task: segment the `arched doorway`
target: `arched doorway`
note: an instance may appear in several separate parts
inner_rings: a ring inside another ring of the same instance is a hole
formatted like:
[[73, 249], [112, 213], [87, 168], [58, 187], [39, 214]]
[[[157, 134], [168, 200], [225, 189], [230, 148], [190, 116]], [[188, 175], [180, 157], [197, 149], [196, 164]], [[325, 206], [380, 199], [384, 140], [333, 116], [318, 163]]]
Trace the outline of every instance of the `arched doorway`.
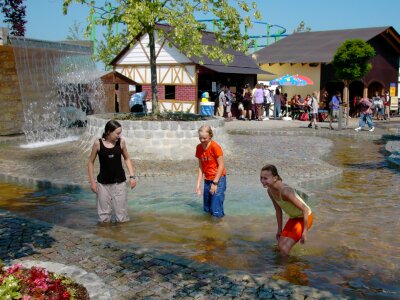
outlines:
[[334, 96], [337, 91], [338, 91], [342, 94], [343, 94], [344, 84], [343, 82], [335, 82], [331, 81], [326, 84], [325, 89], [327, 90], [328, 94], [329, 100]]
[[375, 96], [375, 92], [378, 92], [380, 96], [383, 92], [384, 94], [384, 85], [381, 83], [377, 81], [373, 81], [375, 82], [370, 83], [368, 87], [368, 98], [373, 98], [371, 97]]
[[361, 98], [363, 97], [364, 87], [364, 83], [360, 81], [354, 81], [350, 83], [349, 88], [349, 104], [350, 108], [349, 113], [351, 117], [356, 116], [357, 111], [356, 104], [356, 98], [360, 99]]

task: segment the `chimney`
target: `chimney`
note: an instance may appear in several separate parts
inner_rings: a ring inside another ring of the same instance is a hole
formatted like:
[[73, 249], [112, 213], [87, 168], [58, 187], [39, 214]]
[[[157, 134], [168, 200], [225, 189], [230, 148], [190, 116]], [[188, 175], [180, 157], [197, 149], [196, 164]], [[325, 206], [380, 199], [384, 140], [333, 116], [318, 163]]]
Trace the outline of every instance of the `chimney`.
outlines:
[[7, 44], [8, 36], [9, 31], [8, 28], [0, 28], [0, 45], [5, 45]]

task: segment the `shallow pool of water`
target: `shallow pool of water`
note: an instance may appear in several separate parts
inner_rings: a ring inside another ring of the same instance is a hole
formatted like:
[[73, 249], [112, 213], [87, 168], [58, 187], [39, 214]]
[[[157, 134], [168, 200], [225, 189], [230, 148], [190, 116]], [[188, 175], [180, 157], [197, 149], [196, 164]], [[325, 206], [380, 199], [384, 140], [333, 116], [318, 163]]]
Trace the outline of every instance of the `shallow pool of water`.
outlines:
[[137, 188], [129, 192], [129, 203], [131, 222], [122, 225], [100, 226], [96, 225], [95, 197], [88, 189], [75, 189], [63, 190], [51, 189], [35, 190], [9, 183], [1, 183], [0, 208], [21, 213], [56, 224], [90, 232], [123, 242], [153, 248], [231, 269], [263, 274], [298, 284], [307, 285], [355, 297], [377, 299], [400, 298], [400, 254], [400, 241], [399, 200], [400, 174], [398, 170], [389, 167], [382, 152], [384, 146], [380, 143], [339, 139], [334, 141], [335, 146], [327, 162], [344, 169], [343, 177], [323, 185], [307, 184], [313, 196], [308, 200], [315, 214], [315, 220], [306, 245], [295, 246], [291, 258], [285, 260], [275, 253], [275, 238], [276, 222], [272, 205], [259, 182], [258, 176], [229, 176], [225, 207], [227, 216], [219, 223], [202, 213], [202, 198], [194, 194], [195, 178], [156, 178], [139, 180]]

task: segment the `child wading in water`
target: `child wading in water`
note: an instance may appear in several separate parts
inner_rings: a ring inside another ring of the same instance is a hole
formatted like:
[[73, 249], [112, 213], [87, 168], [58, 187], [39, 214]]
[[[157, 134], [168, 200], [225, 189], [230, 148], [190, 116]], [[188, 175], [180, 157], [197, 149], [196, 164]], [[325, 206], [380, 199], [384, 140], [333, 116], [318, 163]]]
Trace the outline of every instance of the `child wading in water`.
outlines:
[[[266, 165], [261, 169], [260, 180], [264, 188], [266, 188], [270, 198], [272, 200], [276, 213], [278, 228], [276, 236], [280, 253], [284, 255], [288, 255], [293, 246], [299, 241], [304, 244], [307, 239], [307, 230], [312, 226], [313, 216], [311, 210], [299, 195], [290, 187], [284, 184], [275, 166], [273, 165]], [[282, 230], [283, 218], [282, 210], [290, 217], [283, 229]]]
[[[126, 177], [122, 164], [121, 156], [122, 156], [130, 174], [129, 179], [129, 184], [132, 190], [136, 185], [136, 181], [132, 164], [127, 151], [125, 140], [121, 138], [122, 129], [120, 123], [114, 120], [111, 120], [106, 123], [104, 132], [102, 138], [95, 141], [90, 154], [88, 165], [88, 173], [90, 181], [90, 188], [96, 194], [97, 204], [97, 209], [100, 222], [110, 222], [113, 207], [117, 222], [125, 222], [130, 220], [127, 211]], [[97, 177], [97, 182], [95, 181], [93, 173], [94, 169], [94, 164], [97, 154], [99, 157], [100, 167], [100, 171]]]
[[216, 142], [212, 140], [213, 134], [211, 127], [207, 125], [202, 125], [198, 131], [200, 143], [196, 146], [196, 156], [199, 162], [198, 176], [196, 188], [196, 193], [200, 195], [201, 180], [204, 174], [204, 188], [203, 193], [204, 211], [211, 214], [212, 216], [220, 218], [224, 216], [223, 204], [225, 195], [226, 185], [226, 171], [223, 158], [223, 152], [221, 147]]

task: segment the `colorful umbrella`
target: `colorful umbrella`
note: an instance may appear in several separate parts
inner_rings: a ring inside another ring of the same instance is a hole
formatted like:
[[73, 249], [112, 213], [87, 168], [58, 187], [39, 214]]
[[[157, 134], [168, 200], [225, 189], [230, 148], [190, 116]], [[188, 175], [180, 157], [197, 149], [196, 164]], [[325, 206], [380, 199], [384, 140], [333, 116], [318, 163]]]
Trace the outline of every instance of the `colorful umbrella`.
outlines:
[[271, 85], [291, 86], [303, 86], [307, 85], [307, 84], [306, 80], [301, 79], [297, 77], [295, 76], [297, 75], [292, 76], [292, 75], [287, 74], [283, 76], [272, 80], [270, 82]]
[[307, 85], [312, 85], [314, 84], [313, 80], [306, 76], [302, 75], [300, 75], [297, 74], [293, 76], [302, 80], [306, 81]]

